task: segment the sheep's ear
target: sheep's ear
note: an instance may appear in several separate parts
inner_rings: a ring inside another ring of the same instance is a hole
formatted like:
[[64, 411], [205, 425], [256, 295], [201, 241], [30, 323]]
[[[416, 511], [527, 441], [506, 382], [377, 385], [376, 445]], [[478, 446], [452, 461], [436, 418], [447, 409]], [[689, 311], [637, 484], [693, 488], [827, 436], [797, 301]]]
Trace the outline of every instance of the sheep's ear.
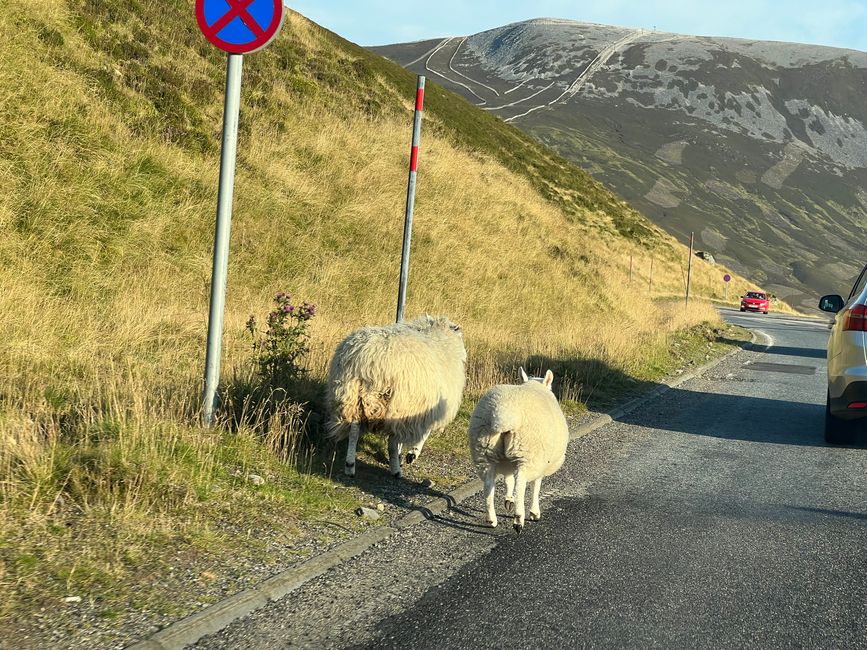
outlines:
[[526, 373], [523, 368], [522, 366], [520, 369], [520, 375], [522, 382], [526, 383], [529, 379]]
[[553, 383], [554, 377], [553, 372], [549, 369], [546, 373], [543, 381], [543, 385], [548, 388], [551, 389]]

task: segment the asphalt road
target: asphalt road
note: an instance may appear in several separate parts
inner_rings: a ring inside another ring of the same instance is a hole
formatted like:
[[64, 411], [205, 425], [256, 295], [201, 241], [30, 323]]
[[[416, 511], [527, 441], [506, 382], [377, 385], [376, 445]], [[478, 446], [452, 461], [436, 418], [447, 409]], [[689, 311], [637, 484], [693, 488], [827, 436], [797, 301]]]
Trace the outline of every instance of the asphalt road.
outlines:
[[199, 643], [201, 648], [574, 648], [578, 647], [687, 648], [867, 648], [867, 448], [863, 436], [856, 447], [834, 448], [822, 442], [827, 326], [803, 320], [729, 312], [726, 319], [766, 333], [774, 343], [766, 352], [742, 352], [702, 376], [666, 393], [639, 411], [572, 443], [566, 464], [556, 476], [543, 483], [542, 522], [530, 522], [520, 537], [506, 523], [494, 531], [480, 526], [485, 512], [480, 498], [471, 499], [444, 516], [400, 532], [279, 601]]

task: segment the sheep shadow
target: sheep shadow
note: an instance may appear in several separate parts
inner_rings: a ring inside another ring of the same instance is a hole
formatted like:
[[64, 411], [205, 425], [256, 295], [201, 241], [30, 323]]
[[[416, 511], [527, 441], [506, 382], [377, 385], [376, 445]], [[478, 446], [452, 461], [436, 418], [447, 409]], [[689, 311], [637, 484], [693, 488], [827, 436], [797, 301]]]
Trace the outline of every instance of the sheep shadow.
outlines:
[[[393, 477], [389, 467], [387, 430], [403, 431], [413, 428], [417, 418], [391, 418], [367, 427], [363, 426], [356, 459], [356, 473], [354, 477], [346, 476], [344, 472], [346, 445], [345, 440], [323, 440], [323, 446], [328, 449], [331, 462], [328, 470], [331, 480], [348, 487], [355, 487], [381, 501], [398, 507], [425, 512], [424, 503], [433, 498], [442, 498], [448, 500], [450, 506], [455, 506], [454, 499], [425, 480], [415, 478], [416, 468], [424, 475], [436, 477], [438, 472], [449, 474], [450, 467], [442, 464], [444, 460], [435, 448], [435, 444], [428, 443], [419, 458], [410, 466], [404, 461], [408, 446], [404, 445], [402, 462], [403, 478]], [[422, 420], [439, 419], [446, 404], [441, 401], [421, 416]], [[433, 516], [428, 511], [427, 518]], [[433, 436], [443, 435], [434, 432]]]

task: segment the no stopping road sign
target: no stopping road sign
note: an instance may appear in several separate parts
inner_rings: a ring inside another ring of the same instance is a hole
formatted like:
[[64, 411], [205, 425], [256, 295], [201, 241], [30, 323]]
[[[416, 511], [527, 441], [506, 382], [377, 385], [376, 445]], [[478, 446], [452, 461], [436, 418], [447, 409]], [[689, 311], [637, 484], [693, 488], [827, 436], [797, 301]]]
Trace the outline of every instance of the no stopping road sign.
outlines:
[[276, 36], [281, 26], [284, 17], [283, 0], [196, 0], [196, 14], [199, 27], [207, 39], [217, 47], [232, 54], [246, 54], [254, 52], [268, 45]]

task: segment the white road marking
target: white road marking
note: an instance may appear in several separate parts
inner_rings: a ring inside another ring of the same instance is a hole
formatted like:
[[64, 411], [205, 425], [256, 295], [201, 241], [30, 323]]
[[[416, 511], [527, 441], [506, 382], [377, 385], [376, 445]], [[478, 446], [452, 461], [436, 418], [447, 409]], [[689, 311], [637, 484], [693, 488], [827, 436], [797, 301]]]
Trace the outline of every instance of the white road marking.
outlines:
[[503, 93], [504, 95], [509, 94], [519, 89], [527, 83], [534, 77], [528, 77], [524, 80], [517, 86]]
[[600, 70], [619, 49], [635, 41], [651, 31], [640, 29], [631, 32], [614, 43], [601, 50], [597, 55], [559, 97], [548, 103], [534, 107], [524, 113], [508, 118], [504, 122], [510, 122], [528, 115], [534, 112], [548, 107], [562, 101], [564, 102], [573, 97], [593, 75]]
[[524, 98], [511, 103], [500, 106], [494, 107], [484, 107], [484, 109], [489, 111], [498, 110], [514, 106], [519, 104], [530, 100], [554, 86], [556, 82], [552, 82], [551, 84], [531, 95]]
[[423, 59], [433, 54], [440, 47], [449, 40], [444, 38], [444, 41], [440, 42], [437, 46], [426, 52], [416, 59], [404, 65], [404, 67], [409, 67], [419, 62]]
[[760, 335], [764, 337], [767, 341], [766, 345], [766, 350], [775, 346], [775, 341], [773, 337], [762, 330], [756, 329], [755, 332]]
[[425, 69], [434, 74], [454, 84], [464, 88], [481, 101], [481, 103], [476, 106], [483, 106], [487, 104], [486, 100], [479, 95], [471, 88], [467, 85], [461, 82], [454, 80], [430, 67], [431, 59], [446, 46], [457, 37], [449, 37], [442, 42], [437, 48], [436, 47], [425, 62]]
[[453, 65], [455, 59], [461, 48], [468, 38], [464, 37], [460, 44], [459, 44], [449, 62], [448, 66], [451, 71], [479, 86], [487, 89], [493, 92], [496, 96], [500, 96], [499, 92], [493, 88], [482, 83], [458, 71]]

